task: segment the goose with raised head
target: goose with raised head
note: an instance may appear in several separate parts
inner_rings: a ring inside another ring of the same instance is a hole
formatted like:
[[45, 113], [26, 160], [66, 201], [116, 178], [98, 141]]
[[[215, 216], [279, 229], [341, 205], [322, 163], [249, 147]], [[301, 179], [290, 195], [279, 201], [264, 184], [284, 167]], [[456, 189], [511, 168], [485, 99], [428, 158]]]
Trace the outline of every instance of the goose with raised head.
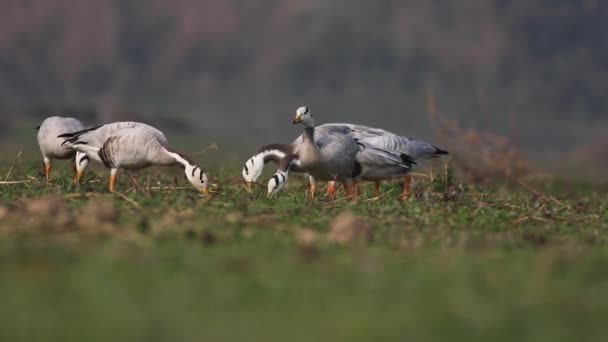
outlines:
[[208, 176], [203, 170], [183, 155], [169, 149], [167, 140], [163, 133], [154, 127], [141, 123], [130, 122], [128, 123], [122, 122], [105, 125], [74, 133], [69, 136], [65, 136], [65, 144], [76, 150], [87, 154], [91, 159], [99, 161], [110, 169], [110, 177], [109, 188], [111, 192], [115, 191], [116, 176], [120, 169], [129, 170], [137, 170], [154, 165], [168, 166], [175, 165], [181, 165], [184, 169], [186, 177], [195, 188], [208, 195]]
[[[312, 115], [308, 107], [304, 106], [297, 109], [293, 120], [293, 124], [300, 124], [304, 126], [304, 134], [302, 138], [302, 143], [297, 153], [298, 159], [298, 167], [305, 171], [316, 180], [327, 181], [338, 181], [343, 183], [347, 189], [347, 193], [356, 201], [356, 194], [353, 187], [353, 179], [359, 175], [361, 168], [356, 161], [356, 157], [361, 147], [357, 140], [350, 136], [340, 133], [329, 133], [315, 140], [315, 123]], [[315, 192], [316, 183], [311, 184], [311, 193]]]
[[[365, 179], [362, 177], [387, 177], [397, 175], [404, 175], [408, 173], [416, 162], [407, 154], [380, 148], [367, 143], [365, 139], [354, 138], [352, 130], [348, 128], [333, 131], [328, 137], [342, 137], [353, 142], [356, 147], [350, 175], [350, 179]], [[315, 171], [309, 165], [314, 164], [319, 159], [320, 151], [323, 146], [323, 139], [315, 140], [317, 149], [310, 143], [314, 138], [314, 123], [308, 107], [299, 107], [293, 123], [302, 123], [305, 127], [305, 133], [302, 146], [299, 153], [286, 156], [281, 161], [281, 165], [278, 171], [270, 180], [268, 184], [268, 196], [274, 196], [283, 186], [287, 182], [288, 174], [295, 166], [308, 172], [311, 176], [311, 187], [314, 188], [316, 179], [331, 180]], [[336, 163], [342, 156], [335, 155], [331, 162]], [[335, 185], [329, 196], [333, 199], [335, 192]], [[344, 162], [349, 159], [343, 158]], [[313, 160], [308, 163], [307, 159]]]
[[62, 160], [75, 158], [74, 177], [74, 182], [79, 183], [83, 176], [88, 163], [88, 158], [85, 153], [78, 152], [72, 149], [62, 145], [63, 140], [57, 136], [69, 132], [80, 130], [84, 128], [83, 124], [75, 118], [67, 117], [52, 116], [45, 119], [38, 128], [37, 140], [43, 159], [45, 167], [45, 179], [49, 183], [52, 166], [51, 160], [56, 159]]

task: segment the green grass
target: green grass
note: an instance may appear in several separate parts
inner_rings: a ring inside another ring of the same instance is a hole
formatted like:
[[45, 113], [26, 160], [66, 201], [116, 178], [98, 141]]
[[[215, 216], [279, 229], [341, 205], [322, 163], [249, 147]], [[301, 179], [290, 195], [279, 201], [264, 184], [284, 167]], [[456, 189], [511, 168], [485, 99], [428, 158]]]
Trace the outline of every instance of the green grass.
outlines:
[[[608, 314], [608, 196], [605, 188], [590, 185], [553, 182], [533, 185], [545, 196], [538, 196], [517, 185], [497, 185], [489, 187], [454, 186], [445, 194], [441, 185], [419, 182], [416, 196], [405, 204], [398, 202], [399, 183], [382, 185], [387, 196], [377, 201], [364, 201], [371, 196], [371, 186], [364, 186], [362, 200], [353, 204], [341, 198], [333, 203], [307, 200], [304, 195], [305, 184], [292, 177], [290, 188], [276, 199], [266, 199], [263, 187], [250, 196], [242, 189], [236, 169], [211, 171], [217, 191], [211, 199], [201, 197], [194, 189], [158, 190], [147, 195], [124, 192], [129, 186], [123, 176], [118, 186], [130, 200], [107, 193], [105, 173], [87, 178], [88, 183], [79, 188], [72, 186], [67, 168], [59, 166], [51, 185], [27, 177], [41, 178], [36, 163], [20, 163], [10, 178], [32, 182], [0, 186], [0, 341], [315, 341], [574, 341], [604, 341], [608, 335], [605, 318]], [[352, 227], [371, 227], [371, 234], [344, 246], [327, 239], [337, 216], [347, 211], [358, 217]], [[152, 170], [153, 185], [172, 186], [175, 175], [181, 187], [187, 183], [177, 171], [158, 179]], [[300, 233], [312, 231], [313, 239], [302, 239]]]

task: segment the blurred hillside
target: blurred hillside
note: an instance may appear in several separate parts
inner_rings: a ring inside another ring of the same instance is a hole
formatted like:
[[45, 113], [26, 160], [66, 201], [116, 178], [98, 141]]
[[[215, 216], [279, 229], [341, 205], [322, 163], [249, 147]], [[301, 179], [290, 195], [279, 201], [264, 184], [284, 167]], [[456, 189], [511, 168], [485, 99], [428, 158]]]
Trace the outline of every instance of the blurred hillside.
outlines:
[[[289, 123], [295, 107], [307, 103], [320, 122], [347, 121], [386, 127], [400, 133], [432, 139], [424, 95], [432, 89], [442, 114], [466, 127], [512, 135], [515, 131], [518, 143], [532, 153], [545, 156], [562, 154], [601, 136], [607, 127], [608, 89], [604, 82], [608, 77], [608, 2], [596, 0], [434, 0], [147, 0], [3, 0], [0, 15], [0, 111], [14, 125], [37, 120], [52, 113], [67, 113], [85, 118], [89, 123], [128, 118], [148, 121], [174, 132], [172, 136], [194, 137], [202, 146], [214, 140], [224, 147], [252, 150], [256, 144], [290, 139], [301, 131]], [[3, 144], [24, 130], [12, 130], [5, 124]], [[250, 138], [251, 145], [243, 147], [243, 138]]]

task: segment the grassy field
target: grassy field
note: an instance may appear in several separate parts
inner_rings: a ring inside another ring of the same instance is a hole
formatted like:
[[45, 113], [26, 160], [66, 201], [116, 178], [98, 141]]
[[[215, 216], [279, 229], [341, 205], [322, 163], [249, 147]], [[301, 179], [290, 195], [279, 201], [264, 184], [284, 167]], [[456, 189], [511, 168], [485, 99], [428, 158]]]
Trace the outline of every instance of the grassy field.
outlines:
[[[419, 178], [413, 198], [405, 204], [398, 201], [399, 183], [382, 185], [386, 196], [371, 202], [372, 185], [364, 186], [362, 199], [356, 204], [345, 200], [309, 202], [304, 195], [305, 184], [292, 177], [289, 189], [276, 199], [267, 199], [261, 186], [251, 196], [242, 189], [238, 167], [228, 170], [210, 170], [216, 177], [213, 197], [205, 198], [189, 188], [179, 171], [159, 178], [153, 170], [150, 194], [128, 192], [128, 181], [122, 176], [118, 188], [122, 195], [107, 193], [106, 174], [89, 175], [80, 189], [72, 185], [67, 167], [59, 167], [52, 184], [43, 183], [37, 162], [20, 162], [8, 178], [26, 183], [0, 185], [0, 341], [388, 341], [606, 341], [608, 328], [604, 321], [608, 313], [608, 188], [582, 184], [565, 184], [554, 181], [531, 184], [532, 188], [507, 183], [484, 187], [457, 184], [447, 188], [440, 176], [434, 183]], [[10, 165], [5, 163], [0, 170], [3, 176]]]

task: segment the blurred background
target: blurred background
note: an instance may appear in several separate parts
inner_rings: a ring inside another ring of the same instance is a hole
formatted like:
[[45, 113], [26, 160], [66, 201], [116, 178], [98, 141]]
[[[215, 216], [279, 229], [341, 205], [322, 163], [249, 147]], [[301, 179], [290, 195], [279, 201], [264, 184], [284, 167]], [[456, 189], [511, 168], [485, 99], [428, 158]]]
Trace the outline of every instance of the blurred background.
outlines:
[[0, 0], [0, 38], [0, 139], [3, 155], [25, 148], [35, 150], [34, 128], [45, 116], [71, 115], [91, 124], [122, 120], [142, 120], [165, 130], [173, 144], [194, 152], [217, 142], [220, 155], [245, 157], [263, 143], [291, 141], [302, 130], [290, 123], [297, 106], [309, 105], [318, 122], [352, 122], [387, 128], [397, 133], [434, 142], [442, 147], [473, 156], [468, 166], [480, 164], [475, 157], [491, 155], [485, 162], [538, 167], [579, 178], [601, 177], [608, 164], [608, 38], [608, 2], [597, 0], [340, 0], [105, 0]]

